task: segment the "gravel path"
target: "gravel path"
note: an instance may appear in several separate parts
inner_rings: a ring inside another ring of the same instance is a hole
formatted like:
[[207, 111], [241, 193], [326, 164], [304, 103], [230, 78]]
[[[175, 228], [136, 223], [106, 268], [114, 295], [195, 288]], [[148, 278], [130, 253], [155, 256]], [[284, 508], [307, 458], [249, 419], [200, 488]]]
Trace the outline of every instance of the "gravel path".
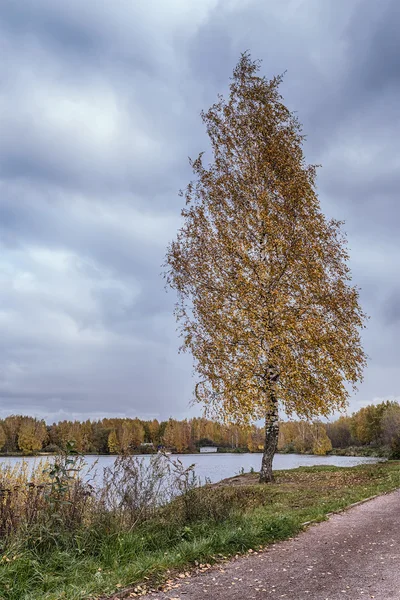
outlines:
[[396, 491], [332, 516], [328, 521], [310, 527], [296, 538], [270, 546], [268, 550], [245, 556], [187, 579], [178, 580], [170, 591], [154, 593], [141, 597], [150, 600], [207, 600], [259, 600], [267, 598], [284, 598], [294, 600], [335, 600], [347, 598], [354, 600], [373, 598], [377, 600], [400, 600], [400, 491]]

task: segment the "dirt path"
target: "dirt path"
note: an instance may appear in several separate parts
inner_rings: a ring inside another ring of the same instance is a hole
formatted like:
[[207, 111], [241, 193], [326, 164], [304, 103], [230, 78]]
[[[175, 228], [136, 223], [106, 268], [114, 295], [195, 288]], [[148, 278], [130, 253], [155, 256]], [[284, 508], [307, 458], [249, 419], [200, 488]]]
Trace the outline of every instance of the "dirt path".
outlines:
[[180, 582], [170, 591], [150, 594], [141, 598], [156, 600], [178, 599], [183, 600], [259, 600], [267, 598], [284, 598], [292, 600], [335, 600], [347, 598], [354, 600], [373, 598], [377, 600], [400, 600], [400, 490], [352, 508], [343, 513], [332, 516], [328, 521], [312, 526], [296, 538], [272, 546], [267, 550], [236, 559], [231, 562]]

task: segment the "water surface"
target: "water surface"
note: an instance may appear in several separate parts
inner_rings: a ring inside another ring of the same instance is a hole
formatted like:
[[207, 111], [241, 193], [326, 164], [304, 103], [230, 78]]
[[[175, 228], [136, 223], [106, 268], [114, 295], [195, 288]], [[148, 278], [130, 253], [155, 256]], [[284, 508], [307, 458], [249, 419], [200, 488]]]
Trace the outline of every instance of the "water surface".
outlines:
[[[197, 454], [171, 455], [170, 460], [180, 459], [186, 468], [194, 463], [196, 476], [204, 483], [207, 479], [213, 483], [238, 474], [244, 469], [244, 472], [259, 471], [262, 455], [258, 453], [231, 454], [227, 453], [215, 453], [211, 454]], [[349, 467], [361, 464], [369, 464], [379, 462], [379, 459], [368, 457], [321, 456], [294, 454], [276, 454], [272, 465], [275, 470], [286, 469], [294, 469], [300, 466], [327, 465], [333, 465], [343, 467]], [[101, 481], [103, 468], [112, 466], [115, 460], [115, 456], [97, 456], [89, 455], [84, 458], [89, 467], [97, 461], [97, 482]], [[14, 465], [24, 460], [28, 462], [31, 469], [41, 458], [35, 457], [22, 458], [18, 457], [0, 457], [0, 464], [4, 463]], [[149, 455], [137, 457], [145, 461], [149, 461]]]

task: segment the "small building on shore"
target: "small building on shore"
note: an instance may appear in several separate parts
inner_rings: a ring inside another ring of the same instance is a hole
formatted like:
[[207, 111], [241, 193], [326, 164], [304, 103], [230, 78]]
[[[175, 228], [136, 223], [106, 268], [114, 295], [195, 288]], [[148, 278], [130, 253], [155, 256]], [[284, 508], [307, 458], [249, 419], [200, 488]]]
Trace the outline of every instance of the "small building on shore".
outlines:
[[214, 453], [218, 452], [218, 447], [210, 446], [202, 446], [204, 447], [200, 447], [200, 453]]

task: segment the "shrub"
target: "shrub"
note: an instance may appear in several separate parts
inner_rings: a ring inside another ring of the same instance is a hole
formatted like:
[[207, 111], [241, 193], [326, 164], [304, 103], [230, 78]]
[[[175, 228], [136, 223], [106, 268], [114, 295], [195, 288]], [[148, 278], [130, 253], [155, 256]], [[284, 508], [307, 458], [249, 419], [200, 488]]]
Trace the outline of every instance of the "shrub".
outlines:
[[128, 531], [154, 516], [175, 496], [180, 496], [188, 514], [184, 519], [189, 521], [192, 501], [190, 494], [199, 484], [193, 473], [193, 467], [185, 468], [181, 462], [159, 454], [151, 456], [149, 460], [137, 456], [127, 455], [118, 457], [113, 466], [103, 469], [103, 480], [100, 486], [93, 485], [93, 472], [88, 469], [83, 457], [75, 451], [73, 443], [68, 443], [66, 449], [62, 451], [52, 460], [40, 461], [31, 470], [25, 460], [14, 467], [2, 465], [0, 472], [0, 536], [5, 544], [17, 539], [29, 540], [29, 544], [41, 551], [48, 550], [53, 546], [68, 545], [76, 532], [93, 528], [105, 531]]
[[31, 525], [36, 522], [46, 505], [44, 495], [45, 486], [49, 483], [49, 479], [45, 472], [47, 465], [47, 461], [40, 461], [31, 472], [28, 464], [25, 460], [12, 466], [0, 462], [0, 536], [2, 540], [17, 532], [21, 528], [26, 525]]
[[392, 439], [392, 441], [390, 449], [390, 453], [389, 458], [392, 460], [399, 460], [400, 458], [400, 436], [396, 437], [397, 438]]

